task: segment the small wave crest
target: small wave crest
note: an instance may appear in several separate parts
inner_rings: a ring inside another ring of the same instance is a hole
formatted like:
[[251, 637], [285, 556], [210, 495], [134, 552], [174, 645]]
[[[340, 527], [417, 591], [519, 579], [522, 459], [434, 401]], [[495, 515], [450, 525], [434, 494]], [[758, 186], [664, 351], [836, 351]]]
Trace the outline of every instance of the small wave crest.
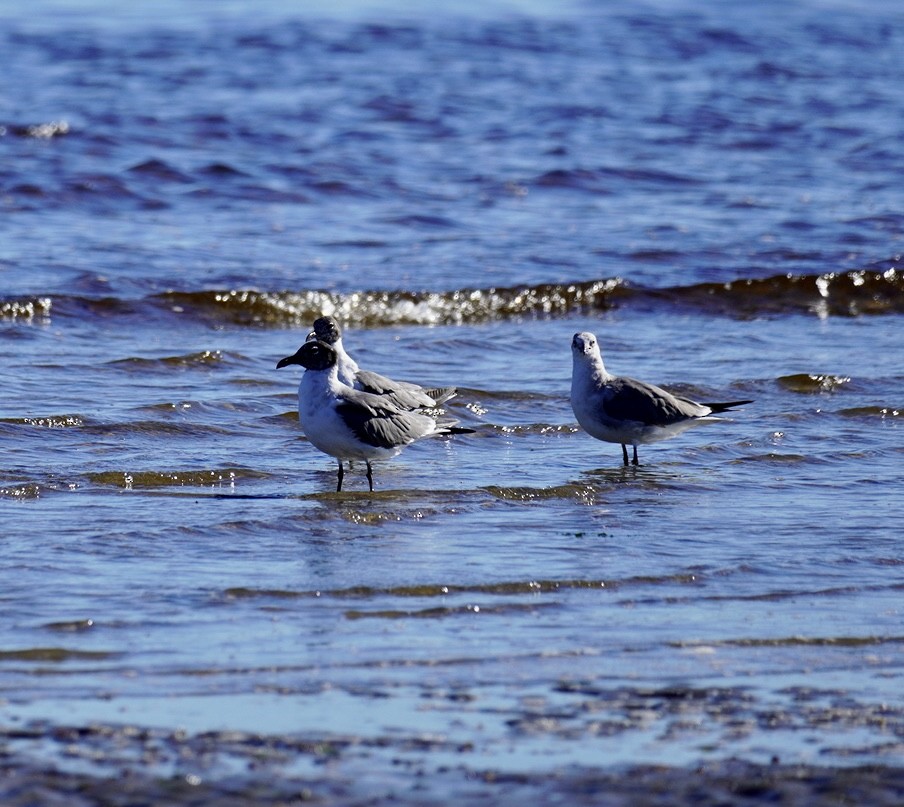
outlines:
[[34, 319], [45, 320], [49, 318], [52, 305], [50, 297], [26, 297], [24, 298], [0, 298], [0, 320], [19, 320], [31, 323]]
[[34, 417], [24, 417], [0, 418], [0, 422], [21, 425], [31, 426], [41, 428], [49, 428], [54, 429], [76, 427], [84, 426], [85, 420], [81, 415], [65, 415], [53, 415]]
[[206, 317], [238, 324], [254, 324], [274, 326], [308, 325], [316, 318], [324, 314], [365, 327], [400, 325], [433, 325], [458, 324], [516, 317], [545, 316], [560, 316], [576, 311], [609, 307], [611, 294], [624, 284], [618, 277], [571, 284], [550, 284], [480, 289], [465, 289], [442, 292], [364, 291], [345, 294], [316, 290], [293, 292], [240, 291], [170, 292], [162, 296], [162, 302], [178, 312], [195, 311]]
[[803, 393], [818, 393], [833, 392], [851, 383], [851, 377], [827, 374], [810, 374], [803, 373], [783, 376], [777, 379], [778, 384], [784, 388], [794, 392]]
[[205, 350], [187, 354], [170, 356], [158, 358], [132, 357], [111, 361], [110, 364], [124, 369], [137, 369], [143, 372], [150, 369], [158, 369], [162, 371], [173, 369], [187, 369], [213, 367], [221, 365], [229, 358], [229, 354], [225, 354], [219, 350]]
[[670, 297], [683, 305], [735, 316], [770, 316], [797, 312], [815, 314], [820, 317], [894, 313], [904, 313], [904, 273], [893, 267], [881, 271], [863, 270], [802, 275], [788, 274], [756, 279], [740, 279], [721, 284], [707, 283], [662, 290], [648, 290], [648, 295], [662, 299]]
[[0, 136], [12, 135], [25, 138], [48, 139], [69, 134], [70, 126], [68, 122], [64, 120], [32, 124], [14, 124], [0, 125]]
[[8, 499], [19, 501], [41, 498], [41, 490], [40, 486], [34, 483], [23, 483], [21, 484], [10, 484], [0, 486], [0, 499]]

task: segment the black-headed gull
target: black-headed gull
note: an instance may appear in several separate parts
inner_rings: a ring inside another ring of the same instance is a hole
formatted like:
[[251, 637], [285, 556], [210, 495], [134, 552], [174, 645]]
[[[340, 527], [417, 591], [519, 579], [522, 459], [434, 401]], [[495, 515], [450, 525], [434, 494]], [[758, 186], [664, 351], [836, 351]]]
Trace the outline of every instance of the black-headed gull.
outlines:
[[357, 390], [339, 380], [338, 352], [332, 346], [318, 340], [307, 341], [295, 354], [279, 360], [276, 369], [295, 364], [305, 367], [298, 391], [299, 419], [309, 441], [319, 450], [336, 458], [338, 462], [338, 477], [337, 492], [341, 491], [344, 473], [343, 461], [365, 460], [369, 489], [373, 491], [372, 460], [391, 458], [412, 443], [428, 436], [469, 433], [474, 430], [455, 426], [451, 422], [438, 420], [428, 415], [398, 407], [384, 396]]
[[394, 380], [372, 371], [362, 370], [344, 349], [341, 332], [338, 324], [332, 316], [322, 316], [314, 322], [312, 331], [308, 339], [316, 339], [329, 345], [336, 351], [338, 359], [338, 377], [340, 381], [359, 390], [387, 397], [397, 406], [408, 410], [433, 408], [455, 396], [456, 392], [455, 387], [425, 388], [413, 383]]

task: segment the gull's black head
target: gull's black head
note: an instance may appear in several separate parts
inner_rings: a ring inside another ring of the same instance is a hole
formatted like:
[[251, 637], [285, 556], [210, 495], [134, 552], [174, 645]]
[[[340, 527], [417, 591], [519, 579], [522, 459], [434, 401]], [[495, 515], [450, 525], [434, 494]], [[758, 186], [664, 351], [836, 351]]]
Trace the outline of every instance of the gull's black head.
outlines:
[[300, 365], [310, 370], [325, 370], [336, 364], [337, 358], [336, 352], [330, 345], [318, 340], [312, 340], [304, 343], [295, 354], [280, 360], [277, 364], [277, 369], [293, 364]]
[[335, 319], [329, 316], [322, 316], [315, 321], [313, 325], [313, 334], [321, 341], [329, 345], [335, 344], [341, 337], [341, 332], [338, 324]]

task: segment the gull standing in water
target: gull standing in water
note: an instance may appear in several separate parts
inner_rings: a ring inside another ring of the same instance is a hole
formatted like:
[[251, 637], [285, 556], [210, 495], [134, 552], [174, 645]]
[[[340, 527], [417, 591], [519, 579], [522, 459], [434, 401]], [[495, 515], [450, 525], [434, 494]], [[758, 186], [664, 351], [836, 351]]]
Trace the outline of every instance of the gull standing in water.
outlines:
[[571, 400], [573, 410], [580, 426], [596, 439], [622, 444], [624, 465], [629, 465], [627, 445], [633, 445], [633, 464], [638, 466], [637, 445], [671, 438], [698, 424], [720, 419], [711, 416], [753, 401], [743, 400], [721, 403], [701, 403], [674, 395], [659, 387], [627, 377], [613, 376], [605, 369], [596, 338], [591, 332], [575, 333], [572, 342], [573, 364]]
[[391, 458], [413, 442], [428, 436], [473, 433], [472, 429], [456, 427], [450, 422], [439, 421], [428, 415], [398, 407], [384, 396], [357, 390], [339, 380], [339, 356], [333, 346], [318, 340], [309, 340], [294, 355], [281, 359], [277, 364], [277, 369], [296, 363], [306, 368], [298, 389], [299, 419], [308, 439], [315, 448], [338, 459], [338, 477], [337, 492], [341, 492], [344, 473], [343, 462], [363, 458], [370, 490], [374, 490], [371, 460]]
[[454, 387], [432, 388], [426, 389], [414, 383], [393, 380], [377, 373], [360, 369], [356, 362], [348, 354], [344, 348], [340, 329], [335, 319], [324, 315], [316, 320], [308, 340], [316, 339], [331, 346], [337, 355], [338, 377], [340, 381], [359, 390], [386, 397], [396, 406], [410, 410], [434, 408], [455, 396], [457, 391]]

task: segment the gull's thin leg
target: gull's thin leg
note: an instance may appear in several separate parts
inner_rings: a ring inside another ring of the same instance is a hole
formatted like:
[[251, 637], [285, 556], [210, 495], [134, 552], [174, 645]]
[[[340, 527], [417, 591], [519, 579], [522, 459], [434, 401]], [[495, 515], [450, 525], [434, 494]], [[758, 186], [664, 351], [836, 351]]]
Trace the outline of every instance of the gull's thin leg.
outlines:
[[372, 493], [374, 489], [372, 471], [372, 467], [369, 461], [370, 460], [366, 460], [366, 468], [367, 466], [366, 476], [369, 484], [369, 488]]
[[[626, 444], [622, 444], [624, 465], [627, 466], [629, 463], [629, 458]], [[636, 452], [636, 446], [634, 451]]]
[[[636, 466], [639, 465], [637, 447], [636, 443], [633, 447], [633, 457], [632, 464]], [[627, 453], [625, 456], [626, 460], [627, 460]]]
[[337, 493], [341, 492], [344, 473], [343, 465], [341, 460], [338, 460], [338, 474]]

